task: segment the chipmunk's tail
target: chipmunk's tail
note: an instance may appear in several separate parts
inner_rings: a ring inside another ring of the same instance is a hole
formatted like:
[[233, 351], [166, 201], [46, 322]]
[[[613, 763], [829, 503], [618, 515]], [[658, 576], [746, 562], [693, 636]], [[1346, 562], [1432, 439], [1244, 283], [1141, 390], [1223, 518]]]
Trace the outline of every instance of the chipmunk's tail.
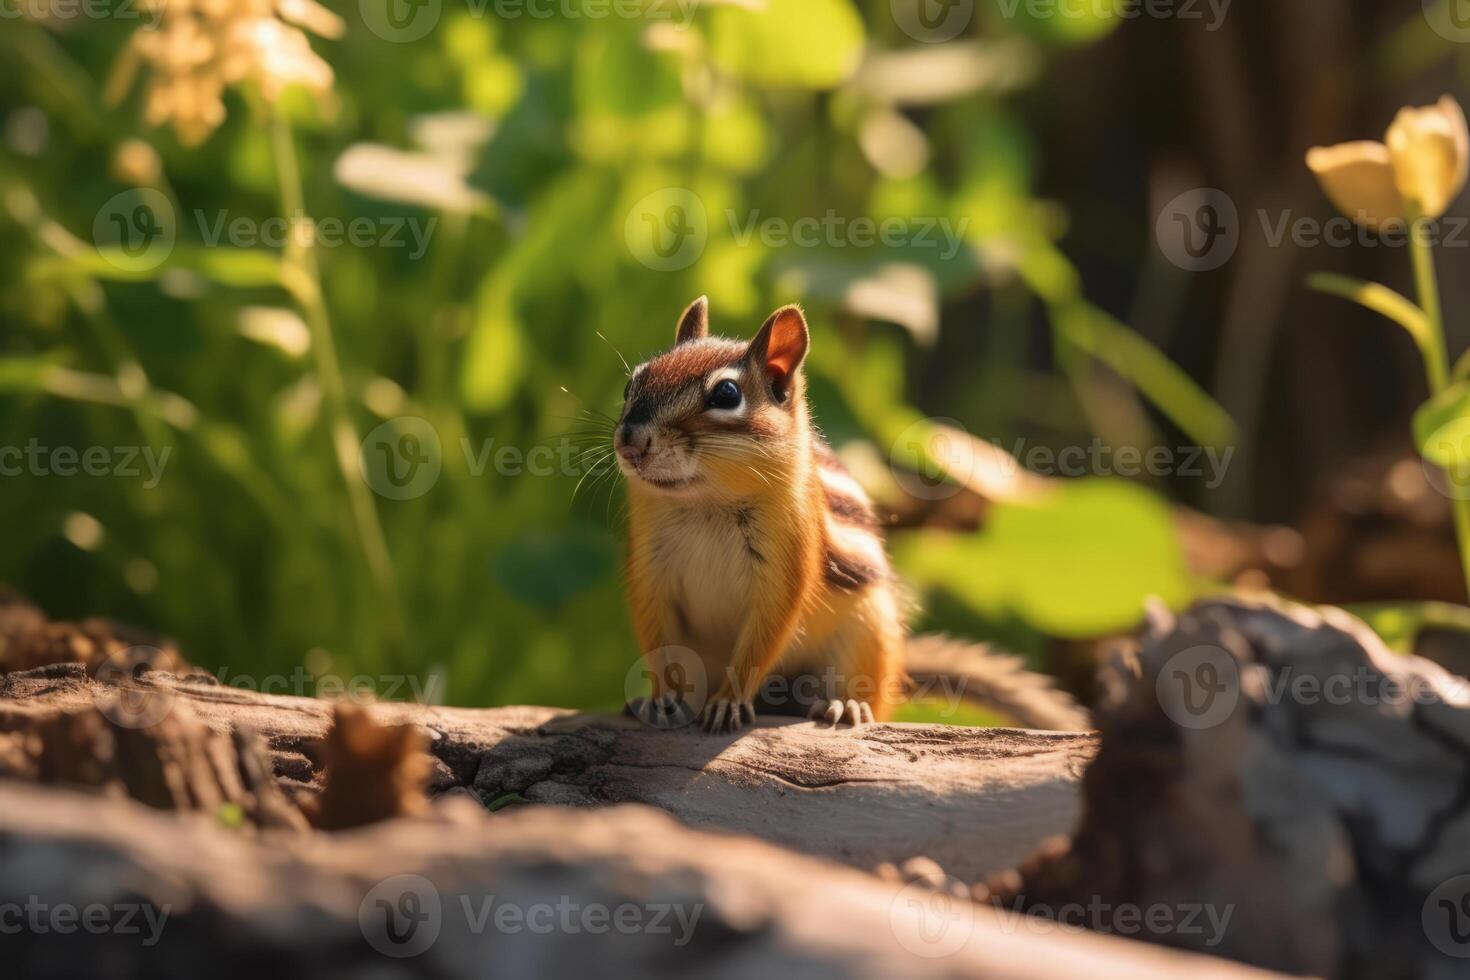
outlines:
[[1022, 726], [1036, 729], [1066, 731], [1086, 731], [1093, 727], [1088, 712], [1066, 693], [1056, 688], [1050, 677], [1028, 670], [1020, 657], [998, 652], [987, 645], [959, 640], [943, 634], [912, 636], [906, 645], [904, 666], [917, 693], [953, 697], [1005, 714]]

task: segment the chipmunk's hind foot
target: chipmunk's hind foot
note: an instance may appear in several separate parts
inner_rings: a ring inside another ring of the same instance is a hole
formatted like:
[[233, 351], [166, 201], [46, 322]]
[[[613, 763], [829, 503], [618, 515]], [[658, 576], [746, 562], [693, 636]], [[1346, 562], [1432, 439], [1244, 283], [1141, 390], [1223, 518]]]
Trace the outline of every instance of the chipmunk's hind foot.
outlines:
[[626, 702], [625, 713], [652, 727], [664, 730], [671, 730], [686, 727], [696, 718], [696, 712], [692, 706], [672, 694], [666, 694], [659, 697], [638, 697]]
[[753, 722], [755, 715], [753, 702], [724, 698], [716, 698], [709, 702], [700, 716], [701, 724], [705, 732], [712, 734], [724, 734], [736, 732]]
[[867, 702], [854, 699], [818, 700], [810, 711], [808, 717], [816, 722], [834, 727], [844, 723], [854, 727], [875, 722], [875, 718], [872, 706]]

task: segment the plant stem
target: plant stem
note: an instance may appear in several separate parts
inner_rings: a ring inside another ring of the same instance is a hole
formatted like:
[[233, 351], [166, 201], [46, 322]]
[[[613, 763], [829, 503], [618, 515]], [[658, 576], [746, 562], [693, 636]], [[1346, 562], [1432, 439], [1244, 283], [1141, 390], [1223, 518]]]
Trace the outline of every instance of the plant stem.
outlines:
[[347, 491], [357, 537], [386, 616], [389, 636], [394, 640], [404, 639], [404, 628], [396, 590], [391, 559], [375, 504], [356, 466], [361, 441], [354, 426], [311, 239], [295, 222], [305, 222], [304, 196], [291, 130], [283, 116], [273, 112], [271, 118], [273, 152], [284, 216], [291, 230], [283, 258], [282, 282], [301, 307], [310, 331], [316, 378], [327, 406], [333, 451]]
[[[1412, 203], [1409, 210], [1410, 226], [1410, 249], [1419, 304], [1428, 322], [1430, 343], [1425, 348], [1426, 369], [1431, 397], [1439, 393], [1448, 385], [1448, 361], [1443, 320], [1427, 220]], [[1470, 500], [1451, 495], [1451, 506], [1468, 596], [1470, 596]]]

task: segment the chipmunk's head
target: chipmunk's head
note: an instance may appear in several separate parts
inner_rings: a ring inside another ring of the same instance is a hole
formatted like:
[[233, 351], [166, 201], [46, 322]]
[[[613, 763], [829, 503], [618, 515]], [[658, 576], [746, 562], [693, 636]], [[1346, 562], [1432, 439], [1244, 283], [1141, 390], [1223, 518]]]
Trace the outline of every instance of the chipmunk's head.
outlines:
[[761, 491], [786, 479], [794, 462], [807, 453], [808, 425], [801, 368], [809, 343], [806, 321], [797, 306], [784, 306], [771, 315], [749, 343], [708, 336], [708, 301], [700, 296], [681, 315], [673, 348], [634, 369], [628, 383], [614, 441], [619, 466], [635, 487], [684, 496], [741, 494]]

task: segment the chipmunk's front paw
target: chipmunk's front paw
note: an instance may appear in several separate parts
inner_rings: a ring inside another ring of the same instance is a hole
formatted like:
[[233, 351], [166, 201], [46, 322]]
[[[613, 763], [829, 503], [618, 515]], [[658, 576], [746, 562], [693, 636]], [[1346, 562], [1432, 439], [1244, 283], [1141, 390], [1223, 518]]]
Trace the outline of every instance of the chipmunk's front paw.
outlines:
[[707, 703], [700, 719], [704, 731], [713, 734], [731, 733], [738, 731], [754, 720], [753, 702], [717, 697]]
[[844, 722], [854, 727], [868, 723], [873, 723], [875, 719], [871, 704], [855, 699], [834, 699], [818, 701], [807, 716], [819, 724], [826, 724], [834, 727]]
[[639, 697], [628, 701], [626, 709], [628, 714], [651, 727], [663, 730], [670, 730], [684, 727], [694, 720], [695, 712], [692, 706], [671, 694], [666, 694], [659, 697]]

